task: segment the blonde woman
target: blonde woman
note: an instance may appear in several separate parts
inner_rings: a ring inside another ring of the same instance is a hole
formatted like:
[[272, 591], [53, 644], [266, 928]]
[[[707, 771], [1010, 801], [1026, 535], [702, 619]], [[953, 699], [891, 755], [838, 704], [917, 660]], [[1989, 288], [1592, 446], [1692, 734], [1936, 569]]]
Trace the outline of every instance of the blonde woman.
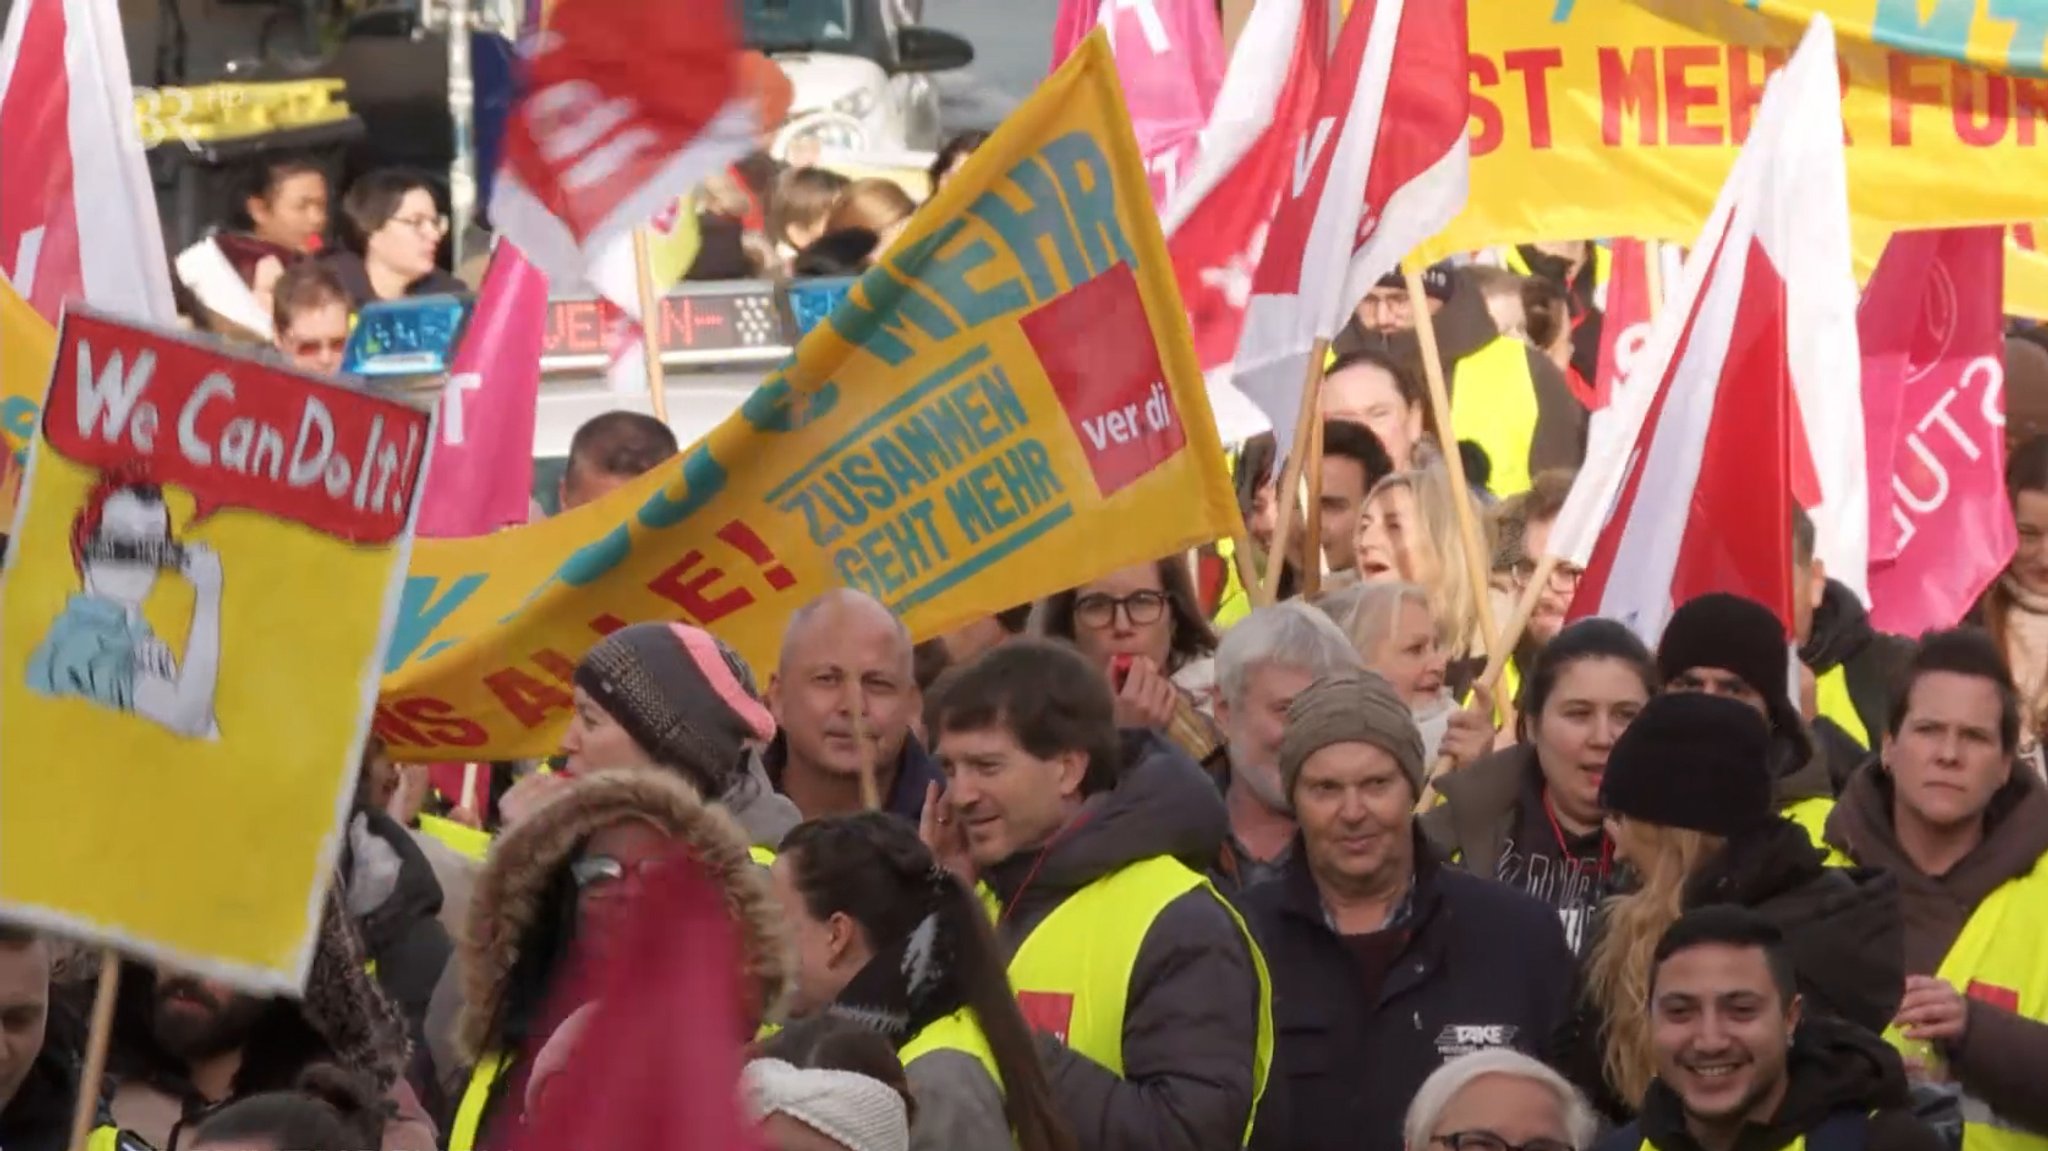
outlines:
[[[1376, 484], [1361, 514], [1357, 558], [1361, 579], [1367, 583], [1396, 578], [1426, 590], [1452, 665], [1449, 677], [1453, 691], [1460, 693], [1478, 669], [1456, 666], [1474, 659], [1483, 664], [1488, 642], [1481, 623], [1480, 592], [1471, 582], [1456, 510], [1456, 497], [1448, 472], [1439, 464], [1396, 474]], [[1481, 571], [1491, 565], [1491, 524], [1482, 506], [1474, 499], [1471, 508], [1481, 527]]]
[[1806, 1009], [1882, 1033], [1904, 993], [1903, 932], [1896, 882], [1886, 875], [1830, 868], [1799, 826], [1775, 814], [1769, 766], [1770, 733], [1754, 709], [1726, 697], [1677, 692], [1652, 698], [1614, 743], [1598, 791], [1618, 861], [1633, 871], [1637, 885], [1605, 903], [1590, 955], [1583, 1012], [1560, 1062], [1605, 1112], [1620, 1120], [1638, 1110], [1655, 1072], [1647, 995], [1656, 941], [1686, 911], [1717, 902], [1756, 910], [1783, 932]]

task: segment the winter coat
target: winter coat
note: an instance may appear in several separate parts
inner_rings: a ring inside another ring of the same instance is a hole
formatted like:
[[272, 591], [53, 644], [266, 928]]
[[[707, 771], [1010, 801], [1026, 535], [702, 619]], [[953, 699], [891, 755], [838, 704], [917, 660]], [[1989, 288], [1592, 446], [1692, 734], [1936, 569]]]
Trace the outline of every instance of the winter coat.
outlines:
[[1800, 647], [1800, 659], [1818, 678], [1841, 668], [1853, 707], [1871, 742], [1861, 745], [1848, 732], [1824, 716], [1813, 724], [1816, 741], [1824, 746], [1833, 789], [1838, 793], [1855, 769], [1875, 747], [1889, 719], [1892, 688], [1917, 646], [1911, 638], [1876, 632], [1864, 607], [1844, 584], [1829, 579], [1821, 604], [1815, 609], [1807, 641]]
[[[1182, 895], [1162, 909], [1140, 946], [1131, 974], [1123, 1030], [1123, 1076], [1050, 1041], [1042, 1045], [1055, 1102], [1084, 1151], [1219, 1151], [1240, 1146], [1255, 1098], [1254, 1058], [1261, 992], [1249, 944], [1222, 901], [1205, 886]], [[1073, 893], [1132, 863], [1166, 855], [1201, 873], [1216, 859], [1229, 825], [1223, 802], [1209, 776], [1171, 742], [1153, 732], [1125, 732], [1123, 773], [1113, 789], [1090, 797], [1080, 814], [1045, 848], [1018, 854], [982, 876], [1004, 907], [997, 931], [1006, 959], [1014, 956], [1024, 939]]]
[[1477, 878], [1441, 861], [1416, 830], [1416, 868], [1406, 921], [1391, 929], [1408, 935], [1376, 1002], [1364, 1002], [1356, 961], [1329, 925], [1303, 846], [1297, 841], [1286, 875], [1250, 891], [1242, 901], [1271, 972], [1275, 996], [1276, 1064], [1250, 1145], [1255, 1151], [1402, 1151], [1402, 1119], [1417, 1089], [1440, 1064], [1471, 1049], [1505, 1045], [1541, 1057], [1569, 1013], [1574, 965], [1556, 913], [1540, 901], [1490, 879]]
[[359, 810], [351, 817], [340, 864], [344, 902], [362, 937], [380, 987], [404, 1017], [414, 1053], [407, 1077], [431, 1114], [442, 1110], [426, 1039], [425, 1023], [431, 999], [454, 950], [450, 935], [438, 917], [442, 902], [441, 888], [426, 857], [404, 828], [380, 810]]

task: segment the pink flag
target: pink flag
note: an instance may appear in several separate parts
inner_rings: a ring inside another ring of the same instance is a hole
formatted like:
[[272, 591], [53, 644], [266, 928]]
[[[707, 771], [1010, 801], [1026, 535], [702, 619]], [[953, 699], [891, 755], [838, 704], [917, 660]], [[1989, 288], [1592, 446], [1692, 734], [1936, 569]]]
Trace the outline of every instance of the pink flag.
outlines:
[[165, 247], [144, 153], [116, 0], [15, 0], [0, 45], [0, 139], [5, 141], [0, 168], [0, 270], [41, 315], [55, 323], [66, 301], [80, 301], [135, 319], [170, 325], [176, 319]]
[[1616, 388], [1627, 375], [1647, 342], [1653, 317], [1649, 289], [1648, 262], [1654, 250], [1641, 240], [1617, 238], [1610, 245], [1611, 271], [1607, 286], [1598, 370], [1587, 405], [1590, 411], [1600, 411], [1609, 405]]
[[1146, 166], [1154, 204], [1164, 211], [1194, 162], [1200, 135], [1209, 117], [1226, 69], [1219, 14], [1211, 0], [1062, 0], [1056, 21], [1052, 67], [1056, 69], [1098, 24], [1107, 30], [1135, 133]]
[[1372, 285], [1461, 211], [1467, 196], [1469, 160], [1466, 8], [1464, 0], [1355, 0], [1323, 78], [1312, 121], [1289, 158], [1282, 197], [1253, 280], [1232, 381], [1267, 417], [1283, 450], [1291, 443], [1310, 352], [1315, 341], [1331, 339]]
[[[1873, 413], [1869, 435], [1872, 624], [1882, 631], [1911, 635], [1956, 624], [2011, 558], [2017, 545], [2016, 531], [2004, 486], [2003, 347], [2003, 239], [2000, 228], [1989, 227], [1894, 234], [1866, 289], [1859, 318], [1864, 341], [1863, 384], [1866, 411]], [[1882, 408], [1888, 417], [1881, 430], [1874, 414]]]
[[542, 346], [546, 323], [547, 281], [510, 242], [500, 241], [484, 277], [475, 311], [443, 391], [437, 444], [426, 476], [416, 532], [422, 538], [458, 538], [482, 535], [528, 521]]
[[[1755, 124], [1675, 298], [1655, 324], [1648, 351], [1616, 403], [1621, 431], [1589, 459], [1552, 533], [1552, 551], [1586, 568], [1569, 616], [1619, 619], [1654, 645], [1676, 605], [1707, 592], [1733, 592], [1767, 605], [1791, 628], [1791, 518], [1793, 499], [1811, 508], [1824, 545], [1855, 554], [1868, 534], [1860, 521], [1848, 538], [1832, 529], [1835, 508], [1864, 512], [1860, 396], [1838, 385], [1855, 359], [1855, 284], [1851, 265], [1840, 98], [1831, 25], [1817, 18], [1789, 65], [1770, 82]], [[1823, 444], [1808, 444], [1803, 427], [1829, 428]]]

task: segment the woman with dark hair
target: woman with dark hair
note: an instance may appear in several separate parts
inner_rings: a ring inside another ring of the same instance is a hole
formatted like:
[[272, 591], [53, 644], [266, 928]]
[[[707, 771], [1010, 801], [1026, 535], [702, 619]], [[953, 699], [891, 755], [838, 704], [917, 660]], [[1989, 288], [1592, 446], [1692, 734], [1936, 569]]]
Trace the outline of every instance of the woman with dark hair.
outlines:
[[465, 284], [437, 266], [438, 254], [451, 226], [439, 203], [433, 183], [423, 174], [401, 169], [383, 169], [366, 174], [351, 185], [342, 201], [341, 236], [344, 248], [328, 259], [350, 293], [355, 307], [412, 296], [467, 292]]
[[[894, 1044], [915, 1101], [911, 1147], [919, 1151], [1016, 1146], [1021, 1151], [1068, 1151], [1074, 1146], [1055, 1109], [1050, 1087], [1015, 999], [985, 912], [976, 897], [940, 866], [910, 826], [881, 812], [808, 821], [788, 834], [772, 874], [796, 940], [797, 969], [791, 1014], [801, 1019], [849, 1019], [880, 1034]], [[806, 1066], [789, 1047], [800, 1040], [794, 1029], [770, 1044], [767, 1053]]]
[[329, 188], [325, 170], [308, 155], [287, 154], [259, 163], [243, 203], [251, 237], [298, 256], [317, 254], [321, 250], [329, 221]]
[[970, 130], [955, 134], [945, 142], [936, 154], [928, 170], [931, 192], [935, 195], [958, 170], [972, 153], [989, 138], [990, 133], [979, 130]]
[[2017, 530], [2018, 546], [2004, 572], [1980, 598], [1975, 614], [1994, 640], [2012, 672], [2021, 702], [2020, 758], [2038, 773], [2042, 772], [2042, 737], [2048, 729], [2048, 435], [2028, 440], [2012, 453], [2006, 468], [2006, 484]]
[[1046, 636], [1067, 640], [1106, 671], [1116, 694], [1117, 722], [1120, 728], [1147, 728], [1162, 732], [1198, 763], [1214, 772], [1223, 771], [1226, 747], [1222, 733], [1208, 713], [1213, 700], [1216, 635], [1202, 612], [1188, 565], [1179, 554], [1158, 561], [1126, 567], [1046, 599], [1042, 627]]
[[1613, 847], [1603, 827], [1598, 791], [1615, 742], [1659, 686], [1654, 658], [1642, 642], [1621, 623], [1589, 618], [1566, 628], [1543, 650], [1526, 680], [1518, 707], [1518, 744], [1483, 757], [1466, 768], [1442, 776], [1436, 784], [1444, 802], [1421, 816], [1422, 832], [1467, 871], [1523, 890], [1558, 910], [1574, 951], [1582, 953], [1588, 942], [1587, 924], [1613, 879]]
[[196, 1122], [179, 1151], [356, 1151], [377, 1146], [390, 1108], [369, 1081], [332, 1064], [315, 1064], [302, 1071], [293, 1090], [267, 1092], [238, 1100]]

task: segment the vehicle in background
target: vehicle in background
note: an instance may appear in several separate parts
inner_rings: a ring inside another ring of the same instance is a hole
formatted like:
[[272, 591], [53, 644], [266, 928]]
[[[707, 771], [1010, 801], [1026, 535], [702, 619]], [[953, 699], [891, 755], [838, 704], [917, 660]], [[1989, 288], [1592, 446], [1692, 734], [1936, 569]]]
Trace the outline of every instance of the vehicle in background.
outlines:
[[939, 95], [929, 75], [968, 66], [975, 52], [964, 38], [919, 24], [922, 0], [742, 0], [745, 44], [775, 60], [789, 76], [795, 91], [789, 119], [770, 149], [777, 160], [808, 159], [818, 150], [883, 151], [936, 148], [941, 141]]

